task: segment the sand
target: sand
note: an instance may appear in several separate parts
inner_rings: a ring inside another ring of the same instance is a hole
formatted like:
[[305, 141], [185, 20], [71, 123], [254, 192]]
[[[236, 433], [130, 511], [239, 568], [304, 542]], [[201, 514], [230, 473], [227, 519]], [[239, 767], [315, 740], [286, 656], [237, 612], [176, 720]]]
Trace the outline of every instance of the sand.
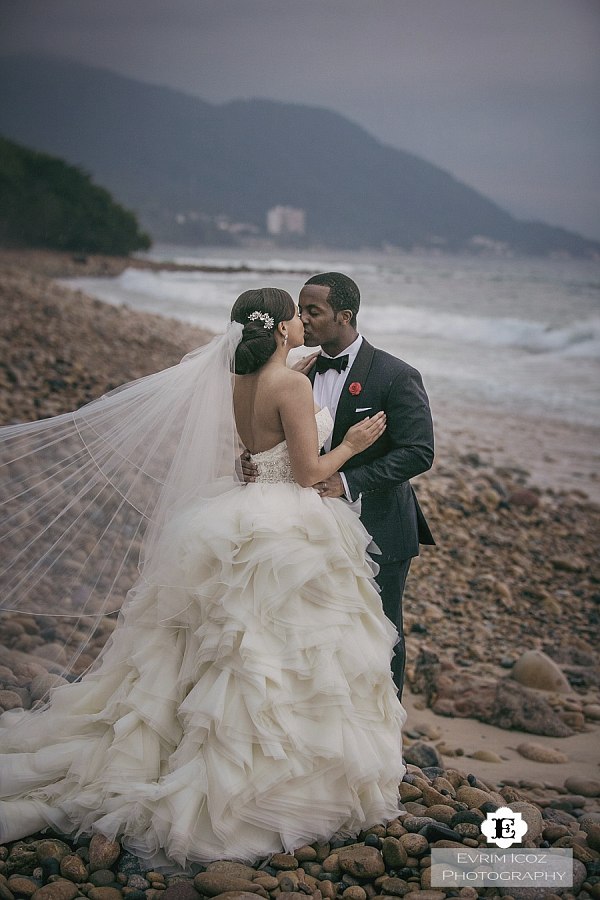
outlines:
[[[444, 743], [454, 749], [459, 748], [465, 752], [458, 757], [444, 756], [445, 764], [474, 774], [489, 784], [514, 783], [525, 781], [548, 783], [560, 789], [567, 778], [575, 774], [594, 780], [600, 779], [600, 725], [588, 725], [585, 732], [561, 739], [538, 735], [526, 735], [521, 732], [509, 731], [471, 719], [446, 717], [437, 715], [427, 708], [423, 709], [420, 695], [412, 693], [409, 687], [404, 691], [402, 701], [408, 713], [407, 725], [417, 728], [421, 725], [435, 728], [441, 732]], [[558, 764], [542, 763], [524, 758], [516, 750], [517, 745], [525, 741], [532, 741], [545, 747], [555, 749], [568, 756], [569, 762]], [[502, 758], [502, 762], [489, 762], [474, 758], [470, 755], [479, 750], [491, 750]]]
[[580, 425], [574, 426], [569, 423], [515, 415], [501, 418], [481, 408], [475, 409], [446, 403], [435, 408], [438, 457], [444, 457], [447, 451], [477, 454], [490, 461], [495, 466], [522, 471], [530, 482], [545, 490], [556, 492], [579, 492], [596, 503], [600, 503], [600, 428]]

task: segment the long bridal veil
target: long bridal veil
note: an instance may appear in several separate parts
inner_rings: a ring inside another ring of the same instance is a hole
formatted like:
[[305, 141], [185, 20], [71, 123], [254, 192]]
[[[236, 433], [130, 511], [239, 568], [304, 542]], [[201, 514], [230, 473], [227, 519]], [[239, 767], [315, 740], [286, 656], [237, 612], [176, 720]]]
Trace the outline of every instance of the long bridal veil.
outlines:
[[234, 321], [223, 335], [184, 357], [179, 364], [120, 387], [72, 413], [35, 422], [0, 428], [0, 610], [74, 618], [81, 633], [90, 634], [101, 618], [117, 611], [138, 575], [151, 582], [162, 578], [156, 549], [163, 528], [181, 507], [240, 487], [236, 464], [240, 453], [233, 412], [233, 357], [244, 327]]

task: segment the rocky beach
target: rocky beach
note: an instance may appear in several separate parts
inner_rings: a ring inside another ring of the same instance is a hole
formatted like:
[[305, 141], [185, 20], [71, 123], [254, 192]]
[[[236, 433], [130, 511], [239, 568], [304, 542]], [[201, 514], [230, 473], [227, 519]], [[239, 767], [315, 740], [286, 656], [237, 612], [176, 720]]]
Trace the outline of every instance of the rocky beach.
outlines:
[[[142, 863], [100, 836], [73, 841], [63, 835], [36, 835], [0, 849], [0, 900], [73, 900], [77, 897], [102, 900], [199, 900], [203, 897], [248, 900], [253, 896], [298, 900], [310, 895], [316, 900], [416, 897], [427, 900], [448, 897], [557, 897], [548, 888], [480, 888], [432, 889], [430, 881], [431, 847], [487, 847], [479, 826], [486, 813], [503, 804], [521, 812], [529, 827], [522, 846], [573, 848], [575, 882], [560, 897], [600, 898], [600, 666], [599, 654], [600, 582], [597, 560], [600, 507], [554, 465], [552, 484], [505, 458], [500, 463], [473, 422], [466, 422], [463, 435], [450, 428], [440, 429], [435, 467], [413, 483], [438, 543], [414, 561], [405, 598], [408, 664], [405, 702], [408, 712], [405, 753], [409, 770], [399, 790], [405, 809], [395, 821], [348, 840], [301, 848], [292, 856], [282, 854], [255, 868], [222, 862], [200, 872], [171, 875], [145, 871]], [[172, 364], [209, 337], [206, 331], [174, 320], [109, 305], [57, 284], [53, 279], [79, 275], [118, 275], [130, 261], [35, 252], [0, 251], [0, 424], [47, 417], [78, 407], [117, 385]], [[0, 709], [30, 708], [59, 677], [67, 632], [60, 622], [9, 612], [0, 622]], [[90, 657], [101, 648], [115, 624], [108, 618], [97, 630]]]

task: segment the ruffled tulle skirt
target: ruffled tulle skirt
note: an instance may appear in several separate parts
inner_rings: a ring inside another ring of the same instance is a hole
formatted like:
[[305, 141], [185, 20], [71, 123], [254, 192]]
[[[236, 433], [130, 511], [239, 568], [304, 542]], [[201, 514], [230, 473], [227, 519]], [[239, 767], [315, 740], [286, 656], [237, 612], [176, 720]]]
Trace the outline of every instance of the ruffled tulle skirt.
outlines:
[[0, 718], [0, 842], [16, 839], [51, 825], [63, 832], [98, 832], [123, 839], [124, 846], [153, 865], [202, 863], [223, 858], [252, 861], [336, 834], [351, 835], [372, 824], [397, 816], [398, 785], [402, 777], [401, 729], [405, 716], [391, 679], [390, 660], [397, 633], [383, 613], [366, 548], [370, 539], [357, 516], [338, 500], [321, 500], [314, 491], [291, 484], [251, 484], [202, 506], [182, 510], [171, 522], [145, 571], [126, 599], [118, 624], [95, 669], [80, 681], [53, 690], [49, 707], [40, 712], [9, 711]]

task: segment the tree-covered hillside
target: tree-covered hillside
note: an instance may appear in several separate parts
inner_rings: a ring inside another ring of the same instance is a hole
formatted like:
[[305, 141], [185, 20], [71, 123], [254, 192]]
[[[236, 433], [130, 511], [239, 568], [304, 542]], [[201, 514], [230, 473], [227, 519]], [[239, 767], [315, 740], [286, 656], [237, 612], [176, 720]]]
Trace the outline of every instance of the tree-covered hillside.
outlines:
[[134, 214], [117, 204], [107, 190], [92, 183], [90, 176], [79, 168], [67, 164], [58, 158], [31, 150], [0, 137], [0, 244], [42, 247], [79, 252], [93, 252], [122, 255], [151, 246], [148, 234], [141, 232]]
[[0, 132], [13, 140], [83, 166], [119, 200], [135, 210], [144, 228], [157, 240], [196, 245], [244, 233], [267, 237], [266, 219], [269, 209], [281, 205], [304, 210], [307, 244], [351, 248], [367, 247], [430, 248], [447, 251], [500, 252], [540, 255], [551, 254], [598, 257], [600, 243], [551, 225], [521, 221], [469, 186], [418, 156], [380, 143], [365, 130], [332, 110], [257, 99], [214, 105], [193, 96], [64, 59], [13, 55], [0, 58]]

